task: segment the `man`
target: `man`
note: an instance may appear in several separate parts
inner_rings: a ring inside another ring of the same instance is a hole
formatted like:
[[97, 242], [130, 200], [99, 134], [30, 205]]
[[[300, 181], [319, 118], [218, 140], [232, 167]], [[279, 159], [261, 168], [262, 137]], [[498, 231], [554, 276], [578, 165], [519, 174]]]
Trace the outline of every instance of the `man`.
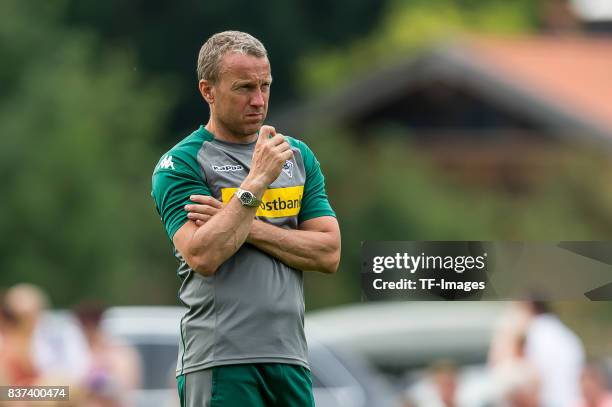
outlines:
[[310, 149], [300, 141], [277, 133], [273, 127], [263, 125], [267, 112], [272, 79], [266, 50], [258, 40], [245, 32], [228, 31], [213, 35], [202, 46], [198, 59], [199, 90], [210, 109], [210, 120], [163, 155], [153, 174], [153, 197], [180, 264], [178, 273], [182, 281], [179, 298], [188, 309], [181, 321], [181, 339], [177, 370], [177, 379], [182, 406], [314, 406], [304, 330], [303, 269], [333, 274], [337, 269], [340, 256], [340, 232], [334, 213], [328, 202], [319, 165]]
[[607, 385], [607, 373], [604, 363], [594, 361], [590, 361], [585, 366], [582, 372], [580, 382], [582, 393], [582, 401], [576, 406], [581, 407], [612, 407], [612, 393]]
[[582, 342], [579, 337], [558, 318], [550, 308], [548, 303], [538, 300], [532, 300], [522, 304], [532, 316], [526, 331], [525, 350], [525, 360], [532, 365], [539, 376], [541, 384], [541, 388], [539, 404], [544, 407], [559, 407], [574, 406], [580, 398], [580, 376], [585, 360], [585, 352]]
[[133, 347], [108, 335], [102, 327], [102, 320], [106, 307], [97, 301], [85, 300], [76, 305], [73, 311], [78, 321], [86, 340], [91, 359], [83, 382], [84, 388], [82, 404], [88, 407], [111, 406], [117, 407], [134, 406], [133, 391], [142, 385], [142, 364], [138, 351]]
[[62, 323], [47, 312], [49, 305], [49, 299], [46, 293], [38, 286], [27, 283], [19, 283], [9, 289], [4, 297], [2, 306], [7, 322], [4, 346], [0, 347], [0, 370], [7, 370], [2, 367], [8, 366], [8, 378], [11, 384], [31, 385], [39, 382], [61, 377], [63, 382], [78, 383], [83, 378], [89, 358], [85, 340], [78, 326], [70, 323]]

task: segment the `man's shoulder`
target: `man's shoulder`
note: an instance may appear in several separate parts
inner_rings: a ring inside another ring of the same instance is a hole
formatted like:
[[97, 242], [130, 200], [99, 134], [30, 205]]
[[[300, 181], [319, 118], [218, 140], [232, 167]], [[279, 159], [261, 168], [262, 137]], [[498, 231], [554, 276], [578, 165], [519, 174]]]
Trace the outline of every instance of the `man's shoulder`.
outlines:
[[212, 140], [213, 137], [201, 126], [184, 138], [163, 154], [155, 166], [154, 173], [164, 170], [177, 170], [176, 165], [178, 163], [192, 167], [196, 167], [197, 157], [198, 152], [201, 148], [204, 142]]
[[314, 156], [314, 154], [307, 144], [302, 140], [295, 137], [289, 136], [285, 136], [285, 140], [288, 142], [291, 147], [299, 150], [301, 154], [304, 158], [308, 157], [309, 158], [313, 156]]
[[295, 138], [296, 137], [285, 136], [285, 138], [292, 148], [298, 150], [301, 156], [301, 160], [306, 168], [312, 168], [318, 166], [318, 161], [314, 153], [311, 149], [303, 140]]
[[289, 144], [291, 146], [296, 148], [300, 148], [300, 149], [306, 146], [306, 144], [301, 140], [295, 137], [284, 135], [285, 139]]
[[206, 131], [204, 127], [202, 126], [195, 130], [185, 137], [164, 154], [169, 154], [171, 153], [182, 157], [183, 158], [186, 156], [195, 158], [202, 145], [207, 141], [212, 141], [213, 137], [210, 133]]

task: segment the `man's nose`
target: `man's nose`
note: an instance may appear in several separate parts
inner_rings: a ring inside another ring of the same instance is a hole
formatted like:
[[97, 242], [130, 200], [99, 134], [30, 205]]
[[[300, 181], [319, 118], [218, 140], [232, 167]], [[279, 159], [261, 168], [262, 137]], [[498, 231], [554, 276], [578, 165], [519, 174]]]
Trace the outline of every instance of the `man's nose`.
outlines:
[[252, 96], [250, 101], [252, 106], [260, 107], [264, 106], [265, 102], [265, 100], [263, 92], [259, 89], [257, 89]]

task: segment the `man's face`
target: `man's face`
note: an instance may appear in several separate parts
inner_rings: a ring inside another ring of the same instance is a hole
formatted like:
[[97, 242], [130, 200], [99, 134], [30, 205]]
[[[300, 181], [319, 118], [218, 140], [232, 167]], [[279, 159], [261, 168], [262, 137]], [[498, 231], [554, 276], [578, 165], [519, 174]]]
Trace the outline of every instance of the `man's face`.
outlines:
[[261, 127], [266, 117], [270, 92], [271, 76], [270, 64], [266, 57], [258, 57], [237, 53], [228, 53], [222, 58], [221, 69], [217, 83], [211, 86], [212, 101], [211, 106], [211, 113], [223, 130], [238, 138], [241, 138], [255, 134]]

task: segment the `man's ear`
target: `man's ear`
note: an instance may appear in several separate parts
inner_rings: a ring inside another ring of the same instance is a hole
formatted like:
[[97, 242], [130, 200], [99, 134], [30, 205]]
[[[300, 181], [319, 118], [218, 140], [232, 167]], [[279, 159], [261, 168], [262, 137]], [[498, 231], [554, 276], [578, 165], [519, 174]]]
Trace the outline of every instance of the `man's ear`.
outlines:
[[213, 104], [214, 102], [214, 87], [211, 82], [207, 80], [201, 79], [199, 82], [199, 89], [201, 94], [205, 101], [209, 104]]

